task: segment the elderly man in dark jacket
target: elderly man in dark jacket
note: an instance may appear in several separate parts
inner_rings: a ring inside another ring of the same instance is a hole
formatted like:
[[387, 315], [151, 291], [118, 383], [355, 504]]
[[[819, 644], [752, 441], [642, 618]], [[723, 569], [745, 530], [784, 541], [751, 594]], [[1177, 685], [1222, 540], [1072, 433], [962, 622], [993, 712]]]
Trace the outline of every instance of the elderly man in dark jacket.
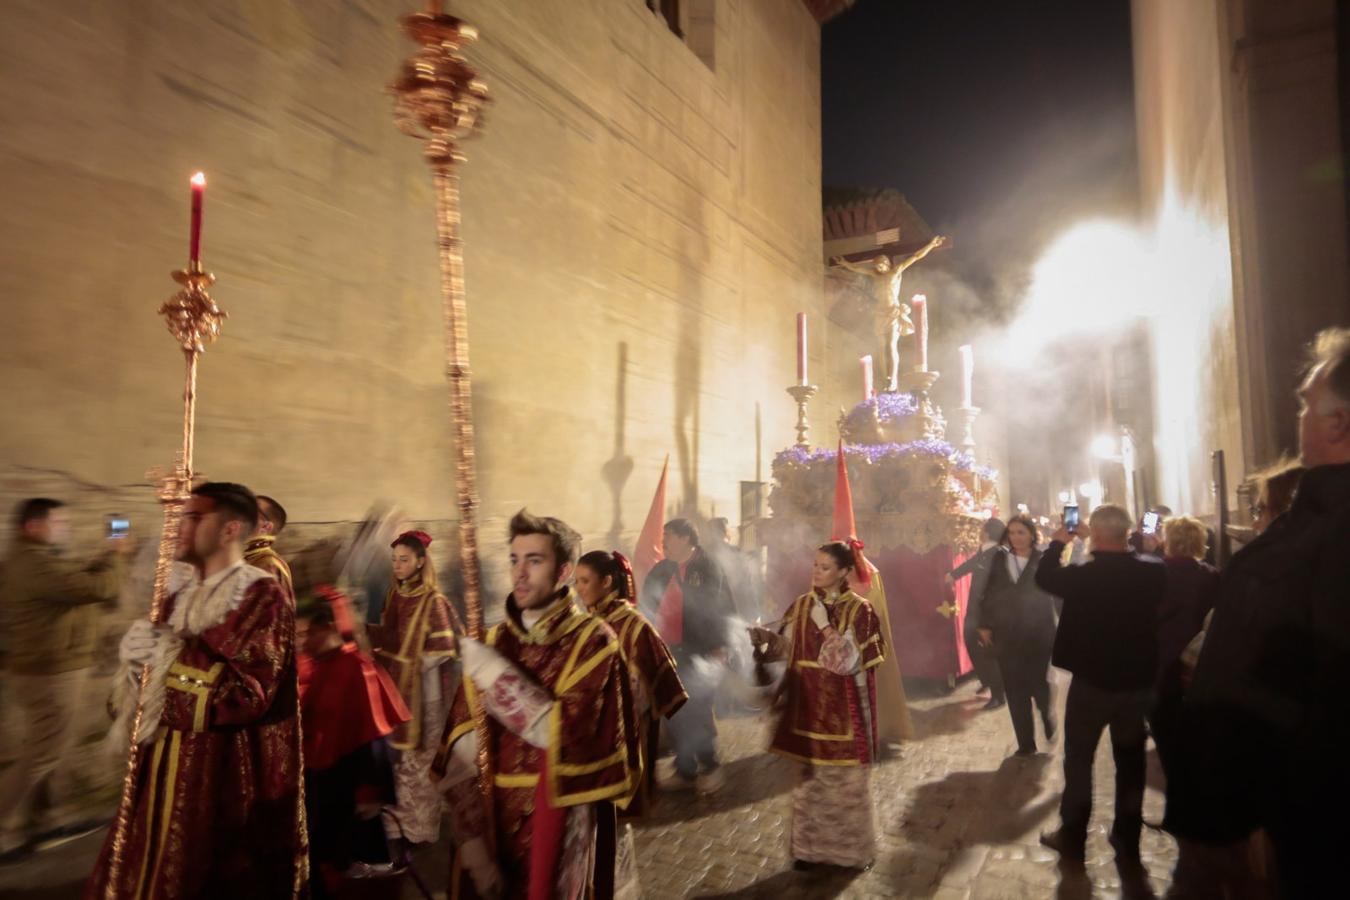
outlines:
[[686, 519], [678, 518], [664, 524], [663, 547], [666, 558], [653, 567], [642, 585], [640, 607], [670, 648], [690, 697], [683, 708], [669, 721], [668, 727], [676, 753], [674, 778], [660, 782], [664, 789], [696, 788], [701, 793], [713, 793], [722, 786], [722, 777], [716, 751], [716, 729], [713, 710], [716, 685], [713, 679], [696, 671], [697, 659], [721, 659], [727, 645], [727, 618], [735, 613], [727, 579], [713, 558], [700, 548], [697, 529]]
[[1310, 371], [1300, 390], [1300, 450], [1305, 472], [1290, 510], [1236, 554], [1223, 574], [1219, 596], [1187, 701], [1190, 758], [1185, 791], [1169, 798], [1169, 825], [1178, 835], [1215, 843], [1234, 841], [1263, 826], [1274, 844], [1277, 877], [1285, 897], [1330, 897], [1344, 891], [1344, 853], [1350, 845], [1350, 822], [1334, 805], [1350, 795], [1350, 770], [1344, 759], [1350, 740], [1350, 488], [1350, 328], [1332, 328], [1319, 334]]
[[1145, 773], [1145, 718], [1156, 673], [1158, 612], [1166, 587], [1166, 572], [1160, 561], [1140, 559], [1127, 544], [1132, 519], [1121, 506], [1098, 506], [1079, 535], [1091, 537], [1092, 559], [1081, 566], [1061, 567], [1060, 560], [1065, 545], [1072, 537], [1063, 527], [1055, 534], [1036, 573], [1037, 585], [1064, 600], [1052, 658], [1053, 665], [1073, 673], [1065, 714], [1065, 786], [1061, 801], [1061, 829], [1042, 836], [1042, 842], [1070, 861], [1082, 862], [1091, 807], [1093, 757], [1102, 731], [1109, 727], [1116, 770], [1115, 817], [1110, 838], [1119, 859], [1138, 861]]

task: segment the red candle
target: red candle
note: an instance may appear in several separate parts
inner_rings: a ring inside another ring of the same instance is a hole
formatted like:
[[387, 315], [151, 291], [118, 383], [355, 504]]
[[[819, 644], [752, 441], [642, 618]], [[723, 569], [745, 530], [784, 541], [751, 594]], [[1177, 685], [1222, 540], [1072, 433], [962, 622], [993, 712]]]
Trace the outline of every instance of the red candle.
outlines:
[[873, 359], [871, 355], [866, 355], [860, 358], [863, 386], [863, 401], [871, 399], [873, 395]]
[[203, 172], [197, 172], [190, 180], [192, 193], [191, 204], [190, 249], [190, 261], [194, 264], [199, 263], [203, 200], [206, 181]]
[[797, 317], [797, 377], [799, 386], [808, 384], [807, 371], [807, 333], [806, 316], [805, 312], [798, 312]]
[[927, 344], [928, 330], [927, 308], [926, 303], [927, 299], [925, 294], [914, 294], [911, 303], [915, 328], [914, 334], [916, 355], [916, 371], [928, 372]]

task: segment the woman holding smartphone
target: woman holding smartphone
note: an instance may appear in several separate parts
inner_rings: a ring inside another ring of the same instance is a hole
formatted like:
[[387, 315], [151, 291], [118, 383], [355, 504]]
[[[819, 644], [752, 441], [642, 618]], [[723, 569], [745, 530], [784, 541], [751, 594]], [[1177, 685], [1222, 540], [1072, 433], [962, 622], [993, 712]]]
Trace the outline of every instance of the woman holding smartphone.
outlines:
[[1010, 519], [1000, 541], [1000, 548], [991, 564], [981, 612], [980, 639], [983, 646], [992, 648], [1003, 677], [1008, 709], [1018, 744], [1017, 756], [1032, 756], [1037, 751], [1032, 710], [1033, 701], [1040, 713], [1046, 740], [1053, 743], [1057, 731], [1048, 676], [1057, 623], [1054, 597], [1036, 586], [1035, 577], [1042, 551], [1036, 549], [1038, 535], [1035, 523], [1028, 516], [1020, 515]]

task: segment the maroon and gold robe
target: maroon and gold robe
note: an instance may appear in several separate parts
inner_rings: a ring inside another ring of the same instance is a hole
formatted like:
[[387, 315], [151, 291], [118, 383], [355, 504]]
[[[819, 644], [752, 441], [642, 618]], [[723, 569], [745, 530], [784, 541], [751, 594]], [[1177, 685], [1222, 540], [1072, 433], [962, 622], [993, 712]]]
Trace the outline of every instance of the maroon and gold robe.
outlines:
[[[202, 604], [218, 603], [222, 616], [196, 634], [179, 629], [181, 645], [175, 658], [168, 656], [161, 715], [152, 737], [143, 742], [122, 861], [113, 893], [120, 898], [247, 898], [270, 900], [302, 896], [308, 875], [303, 799], [297, 677], [294, 650], [294, 611], [278, 581], [251, 566], [240, 565], [216, 583]], [[88, 900], [102, 900], [108, 887], [111, 834], [85, 890]], [[166, 620], [175, 625], [175, 606], [193, 587], [175, 592], [167, 601]]]
[[273, 546], [276, 539], [274, 535], [256, 535], [247, 542], [244, 559], [246, 563], [272, 575], [281, 586], [293, 608], [295, 599], [292, 574], [288, 564], [275, 550]]
[[628, 668], [639, 734], [638, 744], [641, 755], [642, 777], [633, 797], [623, 809], [627, 817], [639, 817], [649, 808], [654, 784], [660, 719], [672, 717], [687, 701], [688, 695], [679, 677], [674, 660], [667, 646], [650, 622], [629, 602], [619, 597], [616, 591], [603, 599], [590, 611], [606, 622], [616, 634]]
[[[576, 896], [578, 880], [588, 881], [595, 870], [614, 867], [614, 859], [595, 859], [595, 815], [589, 805], [621, 801], [632, 793], [641, 775], [641, 758], [627, 667], [615, 633], [600, 619], [581, 611], [569, 589], [551, 603], [531, 628], [526, 629], [512, 598], [507, 599], [507, 618], [489, 631], [485, 642], [553, 698], [548, 714], [548, 747], [538, 748], [490, 717], [488, 723], [493, 784], [492, 842], [505, 881], [507, 898], [524, 898], [547, 888], [551, 896]], [[473, 710], [480, 702], [470, 680], [465, 678], [454, 703], [442, 753], [475, 730]], [[457, 856], [452, 873], [451, 898], [476, 896]], [[540, 874], [531, 890], [530, 871]]]
[[390, 675], [412, 715], [410, 720], [396, 729], [390, 739], [393, 747], [400, 750], [434, 749], [445, 707], [455, 687], [452, 667], [441, 665], [437, 671], [441, 682], [442, 703], [430, 709], [424, 701], [422, 662], [424, 658], [454, 658], [455, 652], [454, 635], [464, 633], [458, 617], [443, 593], [423, 583], [420, 574], [392, 587], [385, 599], [379, 627], [370, 629], [378, 660]]
[[[835, 596], [815, 589], [792, 603], [780, 632], [789, 641], [788, 666], [783, 683], [785, 702], [770, 750], [799, 762], [799, 785], [794, 789], [790, 849], [794, 861], [866, 868], [875, 858], [875, 830], [870, 787], [870, 769], [879, 752], [875, 671], [886, 657], [879, 619], [869, 602], [848, 590]], [[816, 605], [822, 606], [832, 630], [829, 636], [811, 618]]]
[[[869, 603], [849, 590], [832, 598], [814, 590], [798, 598], [789, 609], [779, 632], [791, 640], [784, 685], [785, 703], [770, 750], [811, 765], [863, 765], [874, 761], [877, 754], [875, 668], [885, 660], [879, 619]], [[827, 670], [820, 661], [825, 642], [823, 633], [809, 617], [815, 603], [824, 604], [830, 623], [841, 636], [851, 633], [859, 654], [859, 677], [844, 676]]]

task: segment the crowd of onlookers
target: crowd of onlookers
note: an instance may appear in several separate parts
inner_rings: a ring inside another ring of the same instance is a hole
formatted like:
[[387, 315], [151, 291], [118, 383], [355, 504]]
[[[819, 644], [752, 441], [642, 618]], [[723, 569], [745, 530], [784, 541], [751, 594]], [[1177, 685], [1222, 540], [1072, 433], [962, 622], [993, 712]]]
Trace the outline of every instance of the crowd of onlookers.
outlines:
[[1091, 766], [1102, 731], [1109, 729], [1116, 772], [1115, 810], [1110, 840], [1120, 861], [1138, 863], [1148, 736], [1152, 737], [1166, 781], [1166, 814], [1160, 826], [1177, 838], [1180, 851], [1169, 897], [1324, 897], [1341, 880], [1337, 850], [1345, 846], [1350, 828], [1338, 802], [1350, 798], [1350, 769], [1341, 762], [1350, 734], [1345, 702], [1350, 693], [1350, 328], [1332, 328], [1319, 334], [1299, 396], [1300, 460], [1281, 462], [1254, 476], [1254, 499], [1243, 545], [1219, 571], [1212, 564], [1217, 535], [1198, 519], [1154, 507], [1145, 527], [1119, 506], [1101, 505], [1077, 528], [1060, 527], [1045, 544], [1030, 516], [988, 522], [983, 549], [948, 576], [973, 578], [965, 634], [976, 673], [991, 696], [987, 708], [1008, 707], [1021, 756], [1037, 753], [1033, 706], [1049, 743], [1059, 731], [1047, 675], [1051, 665], [1072, 674], [1064, 715], [1064, 787], [1060, 828], [1041, 837], [1068, 862], [1083, 861], [1091, 799]]
[[[1042, 535], [1042, 522], [1024, 514], [987, 522], [983, 548], [948, 576], [972, 578], [964, 637], [990, 709], [1007, 708], [1021, 757], [1038, 753], [1037, 723], [1047, 745], [1064, 732], [1064, 787], [1060, 828], [1041, 837], [1068, 862], [1083, 861], [1091, 806], [1092, 762], [1103, 731], [1110, 732], [1116, 783], [1112, 844], [1120, 861], [1138, 863], [1149, 737], [1167, 782], [1163, 827], [1178, 839], [1180, 851], [1170, 896], [1331, 896], [1350, 825], [1338, 802], [1350, 798], [1350, 768], [1340, 759], [1350, 746], [1350, 371], [1350, 328], [1333, 328], [1319, 335], [1299, 396], [1300, 457], [1258, 473], [1245, 541], [1219, 571], [1212, 563], [1218, 535], [1197, 518], [1155, 506], [1146, 527], [1117, 505], [1099, 505], [1077, 526]], [[75, 737], [71, 722], [93, 660], [98, 606], [116, 604], [132, 543], [111, 534], [104, 554], [78, 563], [57, 554], [70, 528], [66, 510], [55, 500], [32, 500], [21, 507], [3, 579], [6, 702], [18, 704], [26, 735], [0, 785], [0, 856], [30, 841], [35, 827], [56, 835], [83, 829], [58, 763]], [[665, 527], [666, 559], [640, 587], [639, 602], [677, 655], [714, 655], [726, 643], [722, 629], [702, 626], [735, 610], [748, 620], [758, 608], [762, 587], [757, 568], [733, 547], [725, 519], [700, 538], [692, 523], [676, 519]], [[693, 697], [670, 727], [677, 755], [676, 780], [712, 791], [719, 786], [711, 692], [691, 690]], [[1051, 667], [1072, 674], [1061, 724], [1052, 695]]]

